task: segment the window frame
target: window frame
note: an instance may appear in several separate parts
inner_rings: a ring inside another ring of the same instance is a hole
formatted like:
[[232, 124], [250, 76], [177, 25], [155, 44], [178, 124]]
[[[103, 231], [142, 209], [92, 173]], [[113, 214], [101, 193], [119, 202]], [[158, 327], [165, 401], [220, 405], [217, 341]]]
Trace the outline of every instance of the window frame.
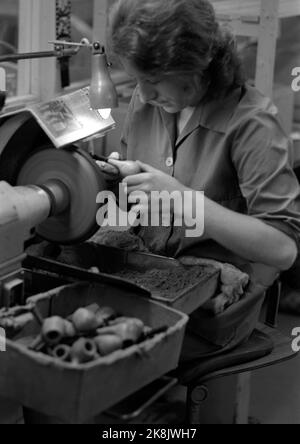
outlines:
[[[23, 53], [45, 51], [51, 51], [54, 45], [49, 45], [48, 41], [56, 39], [56, 0], [19, 0], [18, 33], [18, 52]], [[61, 92], [59, 85], [59, 73], [57, 59], [55, 57], [39, 59], [18, 61], [17, 92], [16, 96], [7, 99], [7, 108], [16, 107], [38, 101], [43, 101], [48, 100]], [[105, 45], [106, 43], [106, 34], [107, 12], [109, 5], [109, 0], [94, 0], [93, 9], [93, 40], [99, 41]], [[89, 79], [85, 79], [79, 82], [74, 82], [64, 91], [68, 93], [89, 84]]]
[[[55, 0], [19, 0], [18, 29], [18, 52], [23, 53], [53, 50], [48, 41], [55, 38]], [[22, 60], [18, 61], [17, 90], [17, 95], [7, 99], [7, 108], [16, 107], [41, 100], [46, 100], [57, 92], [56, 83], [56, 74], [56, 58], [48, 58], [46, 59]]]

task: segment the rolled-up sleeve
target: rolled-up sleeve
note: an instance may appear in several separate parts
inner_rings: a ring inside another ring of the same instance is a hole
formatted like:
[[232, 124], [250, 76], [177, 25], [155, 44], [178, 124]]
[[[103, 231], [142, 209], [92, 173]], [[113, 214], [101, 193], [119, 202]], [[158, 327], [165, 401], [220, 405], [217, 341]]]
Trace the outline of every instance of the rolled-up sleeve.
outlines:
[[245, 122], [240, 124], [235, 134], [232, 149], [232, 157], [238, 176], [241, 191], [247, 202], [248, 214], [261, 220], [287, 234], [295, 240], [299, 249], [300, 243], [300, 189], [298, 181], [293, 169], [293, 163], [292, 142], [285, 134], [275, 115], [270, 112], [261, 111], [252, 116]]

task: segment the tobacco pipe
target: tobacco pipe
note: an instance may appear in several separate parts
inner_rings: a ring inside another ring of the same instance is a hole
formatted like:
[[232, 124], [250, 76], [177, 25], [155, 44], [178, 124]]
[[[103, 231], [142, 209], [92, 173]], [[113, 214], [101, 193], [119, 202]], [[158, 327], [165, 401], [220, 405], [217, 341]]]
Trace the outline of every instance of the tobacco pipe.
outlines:
[[97, 336], [94, 340], [98, 350], [101, 356], [106, 356], [114, 352], [115, 351], [120, 350], [124, 347], [123, 341], [118, 335], [114, 334], [104, 334], [106, 335], [101, 335]]
[[133, 318], [122, 318], [123, 320], [117, 324], [117, 319], [114, 324], [107, 327], [101, 328], [97, 330], [98, 336], [109, 334], [117, 335], [122, 340], [123, 344], [130, 343], [135, 343], [139, 340], [142, 335], [144, 331], [144, 324], [141, 320]]
[[63, 344], [60, 344], [52, 350], [52, 353], [51, 353], [53, 357], [63, 362], [67, 362], [70, 360], [71, 352], [71, 347], [67, 345]]
[[71, 320], [77, 332], [84, 333], [95, 331], [98, 328], [106, 325], [111, 320], [116, 318], [117, 314], [112, 308], [108, 307], [100, 307], [96, 304], [93, 304], [87, 307], [78, 309], [71, 317]]
[[71, 320], [77, 332], [84, 333], [94, 331], [99, 327], [99, 322], [95, 313], [85, 308], [78, 308], [80, 309], [76, 310], [74, 314], [72, 315]]
[[[129, 160], [115, 159], [108, 157], [107, 157], [100, 155], [92, 155], [92, 158], [97, 161], [101, 161], [106, 163], [116, 170], [116, 174], [118, 173], [124, 178], [128, 176], [135, 175], [141, 173], [141, 169], [137, 162], [135, 161]], [[111, 163], [110, 160], [114, 160], [118, 162], [120, 162], [120, 168], [119, 166]]]
[[[99, 352], [101, 356], [106, 356], [118, 350], [125, 348], [134, 344], [138, 344], [157, 335], [165, 332], [168, 330], [168, 326], [163, 326], [158, 328], [152, 329], [148, 329], [144, 328], [142, 333], [140, 335], [140, 330], [137, 330], [137, 334], [133, 337], [128, 337], [128, 330], [123, 330], [116, 329], [114, 332], [101, 334], [94, 339], [97, 346]], [[121, 324], [115, 324], [116, 326]]]
[[65, 334], [65, 320], [60, 317], [56, 316], [49, 318], [45, 319], [42, 326], [41, 335], [46, 344], [50, 346], [54, 346], [60, 343], [60, 341], [64, 338]]
[[73, 363], [78, 364], [90, 362], [94, 360], [98, 355], [97, 352], [97, 348], [95, 343], [93, 340], [84, 338], [79, 338], [73, 345], [70, 352], [71, 360]]
[[117, 318], [118, 314], [117, 313], [113, 308], [104, 306], [105, 307], [101, 307], [96, 303], [95, 303], [85, 307], [85, 308], [95, 314], [99, 320], [103, 321], [105, 323], [112, 321]]
[[76, 335], [76, 331], [72, 323], [60, 317], [56, 316], [54, 317], [48, 318], [44, 320], [41, 331], [41, 335], [45, 343], [50, 346], [54, 346], [59, 344], [63, 338], [74, 338]]

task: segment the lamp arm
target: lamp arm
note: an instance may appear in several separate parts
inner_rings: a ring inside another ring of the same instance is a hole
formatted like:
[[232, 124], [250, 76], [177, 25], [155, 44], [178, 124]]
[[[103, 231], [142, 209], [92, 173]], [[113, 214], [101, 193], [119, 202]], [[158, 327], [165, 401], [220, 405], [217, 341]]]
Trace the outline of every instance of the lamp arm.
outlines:
[[57, 57], [57, 58], [69, 56], [70, 57], [77, 54], [78, 50], [77, 48], [71, 48], [73, 49], [67, 48], [69, 49], [56, 49], [58, 50], [39, 52], [25, 53], [9, 54], [4, 56], [0, 56], [0, 63], [5, 62], [22, 60], [44, 58]]
[[[108, 72], [108, 67], [111, 66], [108, 62], [105, 52], [105, 47], [99, 42], [90, 43], [88, 39], [83, 38], [80, 43], [59, 41], [53, 41], [48, 43], [54, 44], [54, 50], [52, 51], [10, 54], [4, 56], [0, 56], [0, 63], [11, 61], [42, 58], [54, 57], [58, 58], [71, 57], [77, 54], [82, 47], [90, 48], [93, 58], [92, 77], [90, 89], [90, 101], [92, 109], [110, 110], [114, 108], [118, 107], [118, 99], [117, 92]], [[2, 94], [0, 104], [0, 113], [2, 109], [5, 101], [5, 95]]]
[[82, 47], [90, 48], [91, 49], [93, 54], [104, 54], [105, 52], [105, 48], [100, 42], [96, 41], [92, 43], [91, 44], [87, 38], [83, 38], [79, 43], [75, 42], [64, 41], [56, 40], [47, 42], [51, 44], [58, 45], [76, 47], [77, 47], [79, 51]]
[[[97, 42], [90, 43], [88, 39], [83, 38], [80, 43], [56, 40], [48, 42], [55, 45], [54, 51], [33, 52], [23, 53], [7, 54], [9, 55], [0, 56], [0, 63], [14, 61], [30, 59], [46, 58], [55, 57], [59, 58], [66, 57], [71, 57], [77, 54], [82, 47], [90, 48], [93, 54], [104, 54], [105, 50], [104, 46]], [[65, 46], [70, 47], [72, 48], [65, 48]]]

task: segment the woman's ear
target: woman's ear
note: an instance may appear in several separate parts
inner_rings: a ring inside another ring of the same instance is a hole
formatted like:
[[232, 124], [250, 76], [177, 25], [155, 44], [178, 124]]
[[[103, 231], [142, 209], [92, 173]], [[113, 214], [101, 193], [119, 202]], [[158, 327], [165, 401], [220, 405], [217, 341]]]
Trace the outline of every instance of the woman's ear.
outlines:
[[184, 90], [185, 94], [190, 96], [192, 98], [199, 97], [200, 94], [202, 97], [203, 91], [207, 88], [203, 85], [203, 81], [199, 75], [195, 74], [194, 74], [184, 81]]
[[183, 85], [183, 89], [186, 94], [188, 94], [193, 95], [198, 89], [197, 82], [195, 81], [196, 77], [197, 76], [191, 75], [193, 76], [186, 77], [184, 78]]
[[204, 86], [203, 77], [197, 74], [193, 74], [192, 78], [192, 82], [191, 82], [194, 86], [195, 90], [199, 93], [201, 91], [203, 91]]

